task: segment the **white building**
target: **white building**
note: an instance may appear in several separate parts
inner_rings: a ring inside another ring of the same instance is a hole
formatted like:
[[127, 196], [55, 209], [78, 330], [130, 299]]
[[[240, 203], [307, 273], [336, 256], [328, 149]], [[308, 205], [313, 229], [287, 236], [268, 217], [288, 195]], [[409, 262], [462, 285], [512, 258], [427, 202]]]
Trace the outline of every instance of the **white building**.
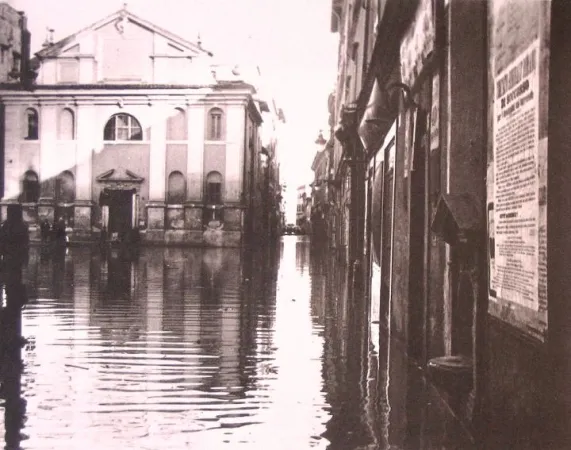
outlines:
[[8, 203], [21, 202], [34, 238], [40, 220], [65, 220], [72, 239], [81, 240], [96, 239], [102, 234], [111, 238], [130, 237], [132, 230], [139, 230], [143, 241], [223, 246], [241, 245], [244, 232], [256, 213], [247, 202], [254, 188], [250, 175], [261, 149], [259, 131], [262, 121], [259, 99], [255, 99], [256, 90], [238, 71], [212, 64], [212, 55], [198, 43], [187, 41], [123, 9], [58, 42], [50, 44], [38, 53], [39, 73], [33, 92], [4, 85], [0, 93], [5, 120], [4, 156], [5, 178], [2, 206], [3, 219]]

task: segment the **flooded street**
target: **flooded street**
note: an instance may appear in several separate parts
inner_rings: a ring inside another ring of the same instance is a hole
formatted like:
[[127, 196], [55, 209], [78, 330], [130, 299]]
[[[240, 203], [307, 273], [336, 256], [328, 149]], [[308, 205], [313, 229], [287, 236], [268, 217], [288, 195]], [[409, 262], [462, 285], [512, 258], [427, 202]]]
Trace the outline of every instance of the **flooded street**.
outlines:
[[32, 248], [24, 276], [29, 298], [23, 313], [22, 333], [28, 341], [23, 350], [22, 396], [26, 403], [26, 420], [21, 433], [21, 449], [55, 448], [212, 449], [222, 448], [275, 449], [390, 449], [473, 448], [468, 433], [442, 405], [437, 392], [426, 383], [395, 342], [379, 337], [378, 323], [369, 327], [366, 309], [355, 307], [343, 270], [312, 249], [306, 237], [285, 236], [278, 247], [249, 253], [239, 249], [199, 249], [143, 248], [137, 256], [112, 252], [107, 256], [88, 248], [70, 248], [65, 256], [42, 255], [38, 248]]

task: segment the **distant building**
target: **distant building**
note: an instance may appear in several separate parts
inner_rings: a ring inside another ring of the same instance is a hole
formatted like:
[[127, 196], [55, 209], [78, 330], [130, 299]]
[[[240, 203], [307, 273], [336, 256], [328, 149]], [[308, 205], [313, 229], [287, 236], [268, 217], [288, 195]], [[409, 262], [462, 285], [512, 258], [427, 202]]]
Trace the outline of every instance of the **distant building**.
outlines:
[[249, 198], [248, 210], [252, 219], [248, 224], [252, 235], [256, 236], [256, 244], [267, 238], [274, 238], [279, 235], [281, 215], [280, 206], [282, 197], [280, 179], [279, 140], [282, 124], [285, 123], [285, 117], [282, 110], [278, 108], [275, 100], [264, 84], [259, 67], [253, 69], [241, 68], [245, 79], [255, 85], [257, 90], [253, 98], [262, 116], [262, 123], [259, 131], [261, 148], [251, 163], [250, 178], [249, 182], [253, 187], [252, 194]]
[[30, 54], [30, 34], [27, 28], [27, 19], [24, 13], [15, 9], [6, 3], [0, 3], [0, 83], [4, 83], [17, 84], [27, 80], [28, 70], [28, 65]]
[[144, 242], [221, 246], [240, 246], [249, 226], [260, 212], [251, 207], [250, 200], [256, 191], [253, 176], [262, 146], [260, 132], [262, 113], [254, 85], [246, 82], [238, 69], [212, 65], [212, 55], [198, 42], [189, 42], [123, 9], [57, 42], [47, 42], [37, 56], [39, 74], [33, 94], [4, 84], [1, 94], [5, 118], [5, 167], [6, 179], [2, 202], [3, 218], [8, 204], [20, 201], [24, 206], [25, 218], [34, 234], [41, 219], [65, 221], [72, 240], [90, 240], [105, 237], [112, 240], [126, 238], [135, 230]]
[[[30, 34], [27, 28], [27, 19], [24, 13], [15, 9], [6, 3], [0, 3], [0, 84], [17, 85], [26, 88], [30, 86], [34, 78], [34, 73], [30, 68], [29, 62], [30, 58]], [[4, 165], [0, 163], [0, 193], [3, 189], [4, 183]], [[3, 136], [0, 136], [0, 160], [4, 160], [4, 141]], [[4, 119], [0, 117], [0, 121]]]
[[327, 219], [330, 207], [329, 203], [332, 198], [331, 190], [329, 186], [331, 181], [329, 175], [329, 169], [330, 159], [333, 148], [333, 143], [330, 139], [323, 149], [317, 152], [314, 157], [311, 168], [314, 173], [314, 180], [312, 184], [311, 203], [311, 232], [316, 241], [325, 242], [330, 234]]
[[297, 188], [297, 194], [296, 217], [296, 223], [304, 232], [309, 233], [310, 229], [311, 207], [311, 196], [308, 192], [308, 188], [305, 184]]

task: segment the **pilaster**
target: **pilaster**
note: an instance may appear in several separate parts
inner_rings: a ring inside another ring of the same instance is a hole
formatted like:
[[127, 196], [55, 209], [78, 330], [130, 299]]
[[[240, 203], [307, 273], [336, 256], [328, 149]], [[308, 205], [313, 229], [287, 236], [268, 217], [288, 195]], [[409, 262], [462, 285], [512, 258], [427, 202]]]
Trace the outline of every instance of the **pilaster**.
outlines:
[[77, 163], [76, 172], [76, 199], [81, 200], [92, 200], [92, 186], [93, 178], [92, 169], [93, 151], [102, 149], [103, 145], [103, 127], [96, 126], [97, 122], [96, 105], [82, 105], [78, 107], [76, 115], [76, 136], [77, 140], [76, 153], [76, 159]]
[[157, 120], [153, 122], [151, 131], [150, 148], [149, 192], [149, 202], [164, 202], [165, 198], [166, 170], [166, 122], [164, 115], [162, 120]]
[[198, 202], [202, 201], [203, 189], [203, 175], [204, 135], [205, 107], [201, 104], [189, 106], [187, 114], [189, 135], [187, 165], [187, 197], [190, 201], [194, 201]]
[[[20, 144], [23, 134], [23, 109], [18, 105], [5, 105], [5, 132], [4, 141], [5, 145], [4, 166], [4, 199], [17, 199], [20, 191], [20, 179], [26, 169], [20, 166]], [[2, 217], [6, 217], [4, 213]]]
[[57, 129], [58, 120], [57, 113], [57, 106], [53, 105], [43, 105], [37, 108], [39, 117], [40, 158], [39, 176], [40, 180], [40, 199], [49, 199], [53, 201], [55, 190], [55, 178], [58, 173], [58, 158], [53, 154], [56, 147]]

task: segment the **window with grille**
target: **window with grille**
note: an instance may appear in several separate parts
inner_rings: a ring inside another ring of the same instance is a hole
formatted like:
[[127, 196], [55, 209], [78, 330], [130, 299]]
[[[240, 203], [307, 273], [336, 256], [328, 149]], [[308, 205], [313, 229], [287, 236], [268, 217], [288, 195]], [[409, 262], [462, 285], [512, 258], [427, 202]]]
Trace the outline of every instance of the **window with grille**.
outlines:
[[208, 138], [211, 140], [221, 140], [223, 135], [223, 129], [222, 131], [223, 121], [223, 113], [221, 109], [217, 108], [212, 108], [209, 113], [208, 128]]
[[206, 184], [206, 203], [210, 205], [215, 205], [222, 204], [222, 175], [218, 172], [210, 172], [207, 177]]
[[28, 140], [37, 140], [39, 137], [39, 122], [38, 115], [37, 111], [31, 108], [27, 108], [25, 113], [25, 117], [26, 125], [25, 134], [24, 138]]
[[104, 140], [109, 141], [139, 141], [143, 139], [141, 126], [136, 118], [128, 114], [120, 113], [122, 114], [117, 114], [111, 117], [105, 126], [104, 133]]
[[21, 198], [23, 203], [34, 203], [38, 201], [39, 197], [39, 179], [37, 173], [33, 171], [29, 170], [24, 175], [23, 181], [22, 198]]

